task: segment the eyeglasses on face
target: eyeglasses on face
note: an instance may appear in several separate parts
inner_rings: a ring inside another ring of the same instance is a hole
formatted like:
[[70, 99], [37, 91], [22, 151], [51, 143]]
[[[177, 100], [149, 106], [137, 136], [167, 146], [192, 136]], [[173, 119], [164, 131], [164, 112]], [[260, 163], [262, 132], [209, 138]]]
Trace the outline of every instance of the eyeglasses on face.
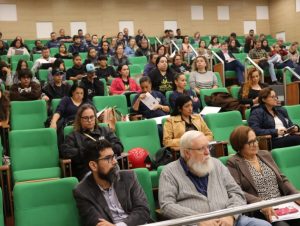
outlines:
[[250, 140], [246, 143], [250, 146], [256, 146], [254, 145], [258, 144], [259, 140], [257, 138], [253, 140]]
[[105, 160], [108, 162], [106, 163], [111, 163], [114, 161], [112, 160], [117, 160], [121, 158], [121, 156], [118, 157], [115, 153], [114, 155], [109, 155], [102, 158], [99, 158], [95, 160], [97, 161], [101, 160]]
[[212, 151], [211, 150], [213, 146], [211, 145], [206, 145], [208, 146], [204, 146], [199, 148], [186, 148], [189, 150], [194, 150], [199, 152], [202, 153], [206, 150]]
[[278, 99], [278, 96], [274, 95], [275, 96], [268, 96], [273, 99]]
[[91, 121], [95, 120], [95, 116], [93, 115], [91, 116], [82, 116], [81, 119], [83, 119], [85, 121]]

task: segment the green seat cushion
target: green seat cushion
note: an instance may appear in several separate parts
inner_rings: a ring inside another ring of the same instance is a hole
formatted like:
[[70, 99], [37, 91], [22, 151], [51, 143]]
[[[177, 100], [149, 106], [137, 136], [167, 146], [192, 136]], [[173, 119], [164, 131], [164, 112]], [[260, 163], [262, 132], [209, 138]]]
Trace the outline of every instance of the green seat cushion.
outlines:
[[235, 71], [225, 71], [225, 78], [236, 78], [236, 74]]
[[152, 170], [154, 171], [149, 171], [151, 179], [153, 189], [154, 188], [158, 188], [158, 175], [156, 170]]
[[32, 180], [37, 180], [51, 178], [60, 178], [61, 176], [61, 171], [59, 167], [50, 167], [52, 168], [33, 169], [25, 170], [21, 170], [13, 172], [13, 177], [15, 182], [20, 182]]

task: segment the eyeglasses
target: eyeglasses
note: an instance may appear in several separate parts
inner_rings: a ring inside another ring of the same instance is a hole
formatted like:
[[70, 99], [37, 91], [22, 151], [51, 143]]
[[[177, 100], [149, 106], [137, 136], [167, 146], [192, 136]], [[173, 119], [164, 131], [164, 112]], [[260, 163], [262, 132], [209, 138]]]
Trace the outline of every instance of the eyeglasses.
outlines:
[[113, 155], [109, 155], [105, 157], [96, 159], [96, 161], [101, 160], [106, 160], [107, 162], [108, 163], [112, 163], [114, 159], [115, 160], [121, 159], [115, 154]]
[[84, 116], [80, 118], [83, 119], [85, 121], [92, 121], [96, 118], [95, 117], [94, 115], [90, 116]]
[[212, 145], [206, 145], [208, 146], [204, 146], [199, 148], [188, 148], [186, 149], [193, 150], [203, 153], [206, 149], [207, 150], [211, 151], [212, 149]]
[[256, 138], [256, 139], [248, 141], [247, 143], [248, 145], [253, 147], [254, 146], [260, 141]]
[[278, 96], [268, 96], [273, 99], [278, 99]]

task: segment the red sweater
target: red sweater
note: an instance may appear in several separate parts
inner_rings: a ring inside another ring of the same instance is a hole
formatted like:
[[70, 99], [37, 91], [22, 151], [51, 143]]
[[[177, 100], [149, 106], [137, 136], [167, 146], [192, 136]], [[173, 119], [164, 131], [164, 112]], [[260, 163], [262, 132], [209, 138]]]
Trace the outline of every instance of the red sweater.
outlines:
[[[121, 78], [115, 78], [112, 82], [110, 88], [110, 94], [121, 94], [126, 91], [125, 88], [124, 84]], [[132, 91], [136, 92], [140, 92], [141, 90], [140, 86], [138, 85], [137, 84], [132, 78], [128, 78], [129, 82], [129, 90]]]

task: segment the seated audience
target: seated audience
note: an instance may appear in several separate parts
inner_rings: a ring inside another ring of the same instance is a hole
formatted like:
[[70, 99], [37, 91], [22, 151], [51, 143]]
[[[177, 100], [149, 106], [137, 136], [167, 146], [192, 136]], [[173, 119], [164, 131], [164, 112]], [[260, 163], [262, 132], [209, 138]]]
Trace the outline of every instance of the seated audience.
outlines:
[[13, 82], [10, 84], [8, 85], [11, 86], [12, 84], [16, 84], [19, 83], [19, 79], [17, 78], [20, 76], [18, 76], [21, 70], [25, 69], [29, 69], [28, 64], [26, 60], [20, 59], [18, 62], [15, 73], [11, 76], [13, 76]]
[[51, 70], [52, 77], [51, 81], [46, 84], [43, 88], [42, 90], [43, 92], [50, 100], [58, 98], [63, 98], [63, 97], [68, 95], [70, 91], [70, 85], [66, 82], [63, 81], [63, 76], [65, 73], [58, 68], [56, 68]]
[[193, 65], [193, 69], [190, 75], [189, 81], [191, 89], [198, 95], [200, 94], [202, 88], [203, 89], [213, 89], [218, 87], [218, 83], [216, 75], [211, 71], [208, 71], [208, 63], [207, 59], [203, 56], [199, 56], [194, 60]]
[[219, 42], [218, 37], [214, 35], [214, 36], [211, 37], [211, 40], [209, 45], [208, 48], [208, 49], [212, 50], [210, 49], [216, 49], [221, 47], [221, 44]]
[[158, 54], [156, 53], [151, 53], [150, 56], [148, 63], [148, 64], [145, 65], [143, 73], [144, 76], [148, 76], [151, 71], [156, 68], [156, 59], [158, 58]]
[[158, 57], [156, 60], [156, 68], [151, 71], [148, 76], [150, 77], [152, 84], [152, 88], [157, 91], [159, 91], [164, 94], [168, 91], [172, 91], [172, 85], [174, 78], [174, 74], [170, 69], [168, 65], [168, 61], [167, 57], [163, 56], [158, 56]]
[[125, 42], [125, 45], [129, 45], [129, 42], [132, 37], [132, 36], [129, 35], [129, 31], [128, 28], [124, 28], [123, 31], [123, 38]]
[[245, 69], [241, 62], [237, 60], [229, 50], [228, 52], [228, 44], [225, 42], [221, 44], [221, 51], [218, 52], [218, 54], [223, 61], [224, 61], [225, 67], [225, 71], [230, 70], [231, 70], [235, 71], [237, 78], [239, 84], [241, 85], [244, 81], [244, 71]]
[[148, 40], [147, 39], [147, 38], [143, 32], [142, 29], [138, 29], [137, 33], [138, 32], [139, 33], [135, 36], [136, 44], [140, 47], [141, 47], [141, 43], [142, 39]]
[[201, 115], [197, 114], [193, 114], [193, 101], [190, 96], [182, 95], [177, 98], [175, 102], [175, 106], [172, 113], [171, 112], [171, 117], [167, 119], [164, 125], [163, 132], [163, 145], [166, 147], [171, 147], [172, 149], [179, 150], [179, 146], [180, 146], [179, 142], [181, 137], [186, 131], [193, 130], [201, 131], [207, 137], [209, 141], [213, 141], [213, 134], [207, 126]]
[[246, 82], [244, 83], [239, 91], [238, 96], [240, 103], [245, 104], [250, 104], [251, 106], [259, 104], [258, 103], [258, 97], [260, 90], [266, 87], [268, 85], [261, 82], [261, 72], [257, 69], [254, 67], [249, 69], [248, 68], [248, 73]]
[[89, 44], [89, 48], [93, 48], [98, 52], [100, 51], [101, 47], [101, 46], [99, 42], [98, 37], [95, 33], [94, 35], [92, 35], [91, 39], [91, 43]]
[[49, 127], [57, 129], [62, 135], [62, 130], [65, 126], [73, 124], [75, 117], [76, 114], [80, 106], [84, 104], [89, 102], [87, 98], [87, 91], [81, 86], [76, 83], [74, 83], [71, 88], [68, 96], [63, 97], [58, 106], [52, 118], [51, 123]]
[[[5, 93], [0, 87], [0, 128], [3, 128], [8, 127], [9, 121], [9, 115], [10, 109], [9, 111], [10, 104], [9, 99], [7, 93]], [[1, 137], [0, 139], [1, 141]]]
[[119, 75], [120, 76], [114, 79], [113, 80], [110, 87], [110, 94], [114, 95], [123, 94], [129, 92], [140, 92], [141, 89], [140, 88], [137, 84], [134, 79], [130, 78], [130, 71], [128, 65], [119, 65], [117, 69], [118, 76]]
[[79, 54], [75, 54], [73, 57], [73, 64], [72, 68], [69, 68], [66, 73], [66, 79], [69, 80], [78, 81], [76, 80], [81, 80], [85, 75], [86, 74], [84, 65], [82, 64], [82, 60], [80, 55]]
[[272, 51], [272, 49], [269, 45], [268, 40], [264, 39], [263, 41], [262, 39], [262, 44], [261, 48], [265, 50], [268, 54]]
[[7, 50], [6, 45], [4, 41], [2, 40], [0, 40], [0, 56], [5, 55], [7, 55], [8, 49]]
[[193, 48], [190, 48], [189, 44], [190, 44], [189, 40], [189, 36], [184, 36], [184, 37], [182, 41], [182, 46], [181, 51], [183, 55], [183, 59], [188, 62], [192, 60], [193, 57], [195, 57], [195, 55], [192, 49]]
[[203, 40], [202, 39], [199, 43], [198, 53], [200, 56], [204, 56], [208, 59], [211, 58], [211, 51], [207, 49], [206, 44], [207, 43]]
[[156, 51], [159, 56], [165, 56], [168, 60], [169, 54], [167, 52], [167, 48], [163, 45], [161, 45], [157, 47], [157, 51]]
[[66, 71], [65, 64], [63, 60], [64, 59], [58, 58], [54, 61], [52, 68], [49, 68], [48, 71], [49, 71], [48, 74], [48, 82], [52, 82], [53, 78], [52, 75], [52, 71], [55, 70], [59, 70], [62, 74], [62, 80], [65, 81], [66, 79]]
[[[37, 74], [39, 69], [47, 69], [52, 66], [52, 65], [56, 59], [56, 58], [50, 56], [50, 49], [47, 47], [43, 47], [42, 51], [42, 55], [41, 58], [37, 59], [34, 63], [34, 64], [31, 70], [35, 76]], [[42, 65], [46, 65], [48, 67], [43, 68], [44, 66]]]
[[[278, 106], [278, 99], [275, 92], [272, 88], [267, 87], [261, 90], [259, 94], [258, 100], [259, 104], [257, 107], [253, 107], [251, 110], [250, 116], [248, 121], [248, 125], [254, 130], [257, 136], [266, 135], [272, 135], [272, 149], [297, 145], [300, 145], [300, 136], [293, 133], [299, 132], [299, 126], [294, 124], [289, 117], [287, 112], [284, 107]], [[288, 128], [293, 126], [295, 125], [291, 132], [287, 132]]]
[[114, 66], [125, 65], [129, 65], [130, 63], [127, 56], [125, 55], [124, 54], [124, 45], [120, 44], [118, 44], [115, 50], [115, 54], [111, 57], [111, 64]]
[[15, 39], [11, 44], [10, 48], [8, 49], [7, 56], [9, 58], [11, 58], [12, 55], [30, 55], [27, 49], [23, 43], [20, 39]]
[[59, 52], [57, 54], [56, 53], [54, 57], [56, 58], [65, 59], [72, 59], [72, 54], [70, 53], [68, 53], [67, 48], [65, 44], [60, 44], [59, 47]]
[[107, 41], [102, 40], [101, 48], [98, 53], [98, 56], [104, 56], [109, 57], [113, 55], [113, 53], [110, 48], [109, 46], [109, 42]]
[[98, 58], [96, 49], [92, 47], [91, 46], [88, 50], [87, 55], [87, 57], [84, 63], [84, 65], [90, 64], [91, 62], [94, 66], [98, 66]]
[[130, 38], [128, 44], [125, 49], [124, 52], [124, 53], [127, 57], [131, 57], [135, 56], [135, 53], [137, 49], [137, 46], [134, 38]]
[[44, 46], [42, 42], [40, 41], [42, 40], [36, 40], [34, 43], [35, 45], [32, 50], [31, 53], [34, 54], [42, 54], [42, 51]]
[[124, 36], [122, 32], [118, 32], [117, 36], [116, 39], [117, 37], [116, 41], [117, 45], [122, 44], [124, 48], [126, 46], [125, 39], [124, 41]]
[[201, 38], [200, 32], [195, 32], [192, 40], [192, 44], [198, 44], [198, 46], [201, 40], [200, 38]]
[[86, 166], [92, 173], [82, 180], [82, 182], [78, 184], [73, 193], [75, 199], [77, 203], [78, 210], [84, 225], [95, 226], [110, 226], [114, 225], [119, 226], [132, 226], [143, 225], [151, 222], [148, 202], [145, 194], [137, 179], [136, 174], [132, 171], [120, 171], [111, 144], [105, 140], [100, 140], [91, 144], [84, 156]]
[[123, 145], [117, 137], [110, 128], [98, 125], [98, 122], [96, 114], [96, 110], [93, 105], [88, 104], [84, 104], [79, 108], [75, 118], [74, 125], [74, 131], [67, 136], [66, 137], [64, 142], [61, 147], [61, 157], [65, 159], [72, 159], [72, 171], [74, 176], [81, 180], [89, 170], [86, 165], [83, 157], [87, 150], [87, 146], [89, 142], [99, 141], [105, 139], [111, 143], [114, 152], [118, 157], [123, 151]]
[[228, 44], [228, 50], [232, 53], [240, 53], [240, 50], [238, 46], [237, 48], [236, 42], [235, 38], [234, 40], [233, 38]]
[[70, 36], [66, 35], [65, 36], [65, 31], [62, 27], [59, 31], [59, 35], [60, 35], [57, 39], [61, 42], [65, 43], [66, 42], [72, 42], [72, 38]]
[[[210, 150], [209, 141], [202, 132], [196, 131], [189, 131], [184, 133], [180, 140], [180, 158], [177, 160], [166, 165], [163, 169], [159, 179], [159, 198], [160, 210], [163, 215], [168, 218], [179, 218], [199, 214], [203, 214], [228, 208], [242, 206], [246, 204], [245, 198], [241, 189], [236, 183], [226, 167], [217, 159], [210, 156]], [[218, 218], [200, 222], [200, 226], [218, 226], [222, 225], [231, 226], [271, 226], [271, 224], [263, 220], [248, 217], [243, 215], [238, 214]]]
[[[270, 65], [269, 69], [269, 71], [271, 67], [273, 71], [275, 67], [277, 69], [282, 69], [288, 66], [289, 67], [293, 68], [294, 67], [293, 63], [288, 57], [288, 51], [284, 49], [281, 49], [279, 45], [278, 44], [274, 44], [273, 49], [270, 53], [271, 59], [270, 57], [269, 61], [268, 61]], [[275, 71], [274, 72], [275, 74]]]
[[5, 86], [11, 86], [13, 83], [13, 76], [10, 68], [8, 64], [4, 61], [0, 61], [0, 85], [3, 84]]
[[149, 59], [150, 53], [151, 53], [149, 48], [149, 44], [147, 39], [142, 39], [140, 42], [140, 46], [135, 52], [135, 56], [146, 56], [147, 58], [148, 61]]
[[[280, 171], [273, 159], [269, 151], [259, 150], [258, 142], [255, 133], [250, 127], [244, 126], [239, 126], [230, 134], [230, 142], [233, 148], [237, 153], [228, 160], [227, 165], [228, 169], [238, 185], [240, 186], [243, 191], [246, 198], [247, 204], [268, 200], [280, 197], [300, 193], [297, 190]], [[273, 207], [266, 207], [251, 213], [252, 216], [272, 222], [272, 217], [278, 217]], [[294, 220], [281, 221], [272, 223], [273, 226], [296, 226], [300, 225], [300, 219], [296, 219]], [[295, 202], [300, 205], [300, 199]]]
[[87, 76], [82, 78], [80, 85], [86, 89], [87, 91], [87, 97], [91, 102], [93, 98], [95, 96], [104, 96], [104, 87], [103, 82], [98, 79], [95, 73], [95, 66], [92, 64], [87, 64], [86, 67]]
[[190, 69], [191, 70], [190, 66], [189, 66], [185, 63], [182, 62], [182, 59], [180, 54], [176, 54], [173, 59], [173, 64], [170, 66], [170, 70], [171, 69], [176, 73], [189, 73]]
[[183, 40], [184, 38], [184, 36], [182, 36], [181, 31], [181, 29], [179, 28], [176, 29], [176, 33], [177, 35], [175, 37], [176, 40], [180, 40], [179, 39]]
[[113, 67], [108, 65], [107, 62], [107, 57], [104, 55], [98, 57], [98, 63], [99, 67], [97, 68], [96, 69], [96, 75], [98, 79], [105, 79], [108, 85], [109, 84], [110, 86], [110, 80], [117, 77], [117, 75], [114, 68]]
[[290, 47], [288, 51], [288, 59], [290, 59], [293, 63], [293, 65], [295, 68], [299, 66], [299, 59], [300, 55], [298, 49], [298, 44], [299, 46], [298, 42], [293, 42]]
[[193, 112], [198, 113], [200, 109], [200, 101], [195, 92], [190, 89], [185, 89], [186, 85], [187, 84], [185, 75], [181, 73], [182, 74], [176, 74], [175, 77], [173, 87], [174, 87], [174, 91], [170, 94], [169, 101], [170, 105], [172, 109], [176, 109], [175, 108], [176, 99], [180, 96], [184, 96], [183, 95], [189, 96], [192, 100], [193, 104]]
[[48, 41], [46, 45], [49, 49], [51, 48], [55, 48], [59, 47], [60, 43], [61, 42], [57, 39], [56, 34], [56, 32], [51, 32], [50, 37], [50, 41]]
[[[168, 114], [170, 110], [170, 109], [167, 103], [166, 99], [163, 94], [158, 91], [152, 90], [152, 86], [151, 79], [147, 76], [143, 76], [140, 80], [140, 82], [141, 92], [135, 96], [134, 100], [133, 101], [132, 109], [136, 112], [143, 115], [143, 118], [153, 118], [163, 116]], [[146, 98], [146, 93], [150, 93], [158, 102], [158, 104], [152, 109], [150, 109], [141, 101]]]
[[250, 52], [255, 46], [255, 38], [251, 38], [249, 37], [245, 39], [244, 50], [245, 53], [250, 53]]
[[37, 100], [41, 98], [41, 88], [39, 84], [31, 80], [33, 76], [32, 73], [29, 69], [22, 69], [18, 74], [18, 78], [20, 82], [16, 84], [13, 84], [10, 89], [10, 100], [13, 101], [26, 101]]
[[241, 45], [237, 38], [237, 36], [235, 32], [232, 32], [226, 41], [229, 45], [230, 46], [231, 41], [235, 40], [233, 41], [235, 41], [235, 45], [237, 48], [241, 47]]
[[81, 38], [79, 37], [81, 36], [75, 35], [73, 37], [73, 44], [69, 46], [68, 52], [69, 52], [74, 55], [75, 54], [81, 52], [87, 52], [87, 47], [84, 43], [83, 45]]

